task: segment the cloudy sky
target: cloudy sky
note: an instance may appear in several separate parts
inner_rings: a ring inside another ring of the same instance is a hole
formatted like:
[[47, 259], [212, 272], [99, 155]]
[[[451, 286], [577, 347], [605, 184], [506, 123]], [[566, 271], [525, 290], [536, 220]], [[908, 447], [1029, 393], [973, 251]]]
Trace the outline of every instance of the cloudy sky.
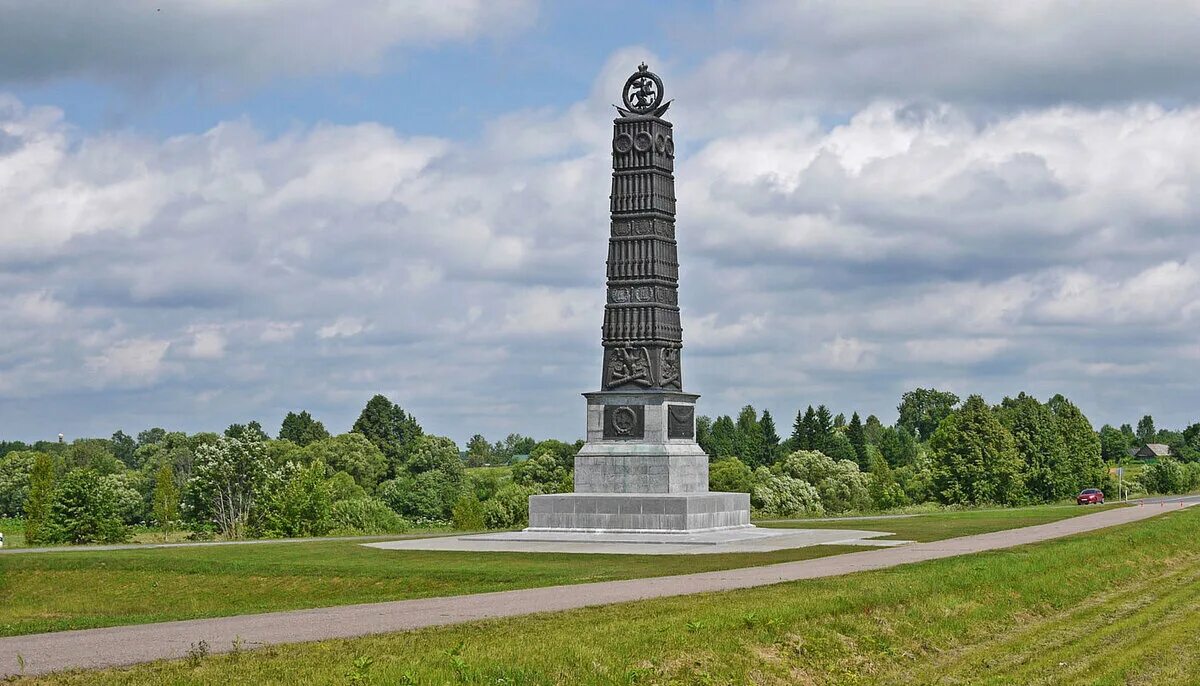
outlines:
[[685, 387], [701, 394], [702, 413], [732, 413], [746, 403], [771, 409], [784, 429], [800, 406], [816, 402], [893, 421], [899, 394], [918, 385], [986, 395], [1066, 393], [1099, 425], [1153, 414], [1161, 427], [1200, 418], [1200, 4], [1097, 2], [738, 3], [455, 0], [69, 1], [0, 0], [0, 440], [131, 433], [151, 425], [197, 432], [255, 418], [274, 431], [286, 410], [309, 409], [335, 431], [346, 430], [371, 394], [383, 392], [417, 415], [428, 430], [461, 440], [478, 431], [494, 440], [511, 431], [572, 439], [583, 434], [583, 392], [598, 388], [611, 124], [621, 82], [642, 59], [664, 78], [676, 127]]

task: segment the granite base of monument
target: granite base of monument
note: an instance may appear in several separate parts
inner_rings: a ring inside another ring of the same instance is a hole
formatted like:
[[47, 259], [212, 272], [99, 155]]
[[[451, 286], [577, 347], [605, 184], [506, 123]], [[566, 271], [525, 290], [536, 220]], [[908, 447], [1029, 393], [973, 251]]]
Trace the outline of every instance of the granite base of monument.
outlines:
[[708, 492], [702, 493], [577, 493], [535, 495], [529, 499], [529, 532], [648, 533], [693, 533], [750, 527], [749, 508], [749, 495], [745, 493]]

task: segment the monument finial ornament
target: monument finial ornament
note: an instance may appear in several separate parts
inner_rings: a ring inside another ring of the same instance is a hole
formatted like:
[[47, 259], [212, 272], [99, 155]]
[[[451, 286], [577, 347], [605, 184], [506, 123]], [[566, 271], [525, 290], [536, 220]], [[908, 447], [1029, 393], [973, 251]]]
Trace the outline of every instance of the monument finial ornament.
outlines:
[[626, 80], [622, 95], [624, 108], [617, 108], [623, 116], [661, 116], [666, 110], [670, 103], [663, 104], [664, 90], [663, 83], [659, 76], [649, 70], [648, 66], [643, 62], [638, 67], [637, 71]]

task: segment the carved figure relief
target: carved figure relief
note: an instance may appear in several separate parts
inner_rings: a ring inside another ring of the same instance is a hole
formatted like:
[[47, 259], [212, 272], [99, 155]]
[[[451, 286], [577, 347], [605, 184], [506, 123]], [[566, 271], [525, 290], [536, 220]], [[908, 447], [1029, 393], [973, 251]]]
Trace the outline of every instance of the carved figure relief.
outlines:
[[650, 150], [653, 144], [652, 136], [648, 132], [642, 131], [637, 133], [634, 139], [634, 147], [640, 152], [645, 152]]
[[661, 359], [660, 370], [661, 386], [665, 388], [680, 388], [680, 363], [679, 350], [675, 348], [663, 348], [661, 351]]
[[612, 349], [605, 388], [612, 388], [631, 383], [646, 387], [653, 385], [649, 350], [645, 347], [634, 348], [630, 347]]
[[609, 291], [610, 297], [610, 302], [617, 303], [625, 303], [629, 301], [630, 297], [630, 290], [627, 288], [614, 288]]
[[634, 299], [638, 302], [650, 302], [653, 298], [653, 288], [649, 286], [639, 286], [634, 291]]

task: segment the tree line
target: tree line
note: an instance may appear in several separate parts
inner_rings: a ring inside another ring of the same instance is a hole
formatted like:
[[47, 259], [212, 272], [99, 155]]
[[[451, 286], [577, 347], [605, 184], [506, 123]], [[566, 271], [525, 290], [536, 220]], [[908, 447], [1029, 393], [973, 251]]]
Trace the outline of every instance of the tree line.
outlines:
[[[23, 518], [29, 544], [123, 541], [141, 526], [168, 536], [178, 529], [195, 538], [218, 536], [228, 538], [390, 533], [417, 527], [511, 528], [525, 525], [530, 494], [572, 491], [574, 457], [583, 441], [537, 440], [515, 433], [491, 444], [477, 433], [462, 450], [449, 438], [426, 434], [417, 419], [385, 396], [370, 398], [348, 433], [333, 435], [307, 411], [287, 413], [274, 439], [256, 422], [230, 425], [224, 432], [187, 434], [151, 427], [131, 437], [119, 430], [107, 439], [85, 438], [69, 442], [0, 442], [0, 517]], [[1092, 486], [1116, 494], [1110, 467], [1128, 462], [1133, 449], [1148, 442], [1168, 445], [1172, 455], [1147, 466], [1129, 486], [1146, 492], [1179, 493], [1200, 489], [1200, 422], [1178, 431], [1157, 428], [1152, 417], [1096, 431], [1078, 407], [1060, 394], [1044, 402], [1023, 393], [990, 406], [980, 395], [962, 399], [950, 392], [918, 388], [901, 396], [894, 425], [885, 425], [874, 415], [834, 413], [824, 404], [797, 411], [787, 438], [781, 436], [771, 413], [747, 406], [735, 417], [697, 417], [697, 440], [710, 457], [710, 487], [714, 490], [747, 492], [759, 514], [782, 516], [883, 510], [923, 503], [1013, 505], [1059, 501]]]
[[[230, 538], [395, 533], [415, 527], [505, 528], [521, 525], [527, 515], [526, 501], [530, 493], [570, 489], [570, 469], [579, 445], [555, 440], [538, 441], [516, 434], [487, 447], [485, 458], [476, 444], [463, 453], [451, 439], [425, 433], [416, 418], [381, 394], [369, 400], [349, 432], [334, 436], [307, 411], [288, 413], [274, 439], [256, 421], [231, 425], [222, 433], [185, 434], [152, 427], [132, 437], [119, 430], [108, 439], [86, 438], [69, 442], [0, 442], [0, 517], [23, 518], [27, 544], [121, 542], [142, 527], [167, 536], [184, 529], [194, 538]], [[509, 461], [516, 455], [530, 456], [507, 474], [466, 474], [468, 461]]]
[[1157, 441], [1170, 446], [1171, 455], [1150, 465], [1128, 486], [1150, 492], [1180, 493], [1200, 488], [1200, 422], [1177, 432], [1157, 429], [1148, 415], [1133, 428], [1104, 426], [1097, 432], [1078, 406], [1060, 394], [1044, 402], [1022, 392], [993, 406], [975, 394], [964, 401], [951, 392], [920, 388], [904, 393], [897, 407], [897, 422], [887, 427], [875, 416], [835, 414], [823, 404], [797, 411], [789, 437], [781, 438], [772, 415], [746, 405], [736, 417], [697, 418], [697, 440], [713, 460], [709, 470], [712, 489], [748, 492], [758, 510], [782, 516], [890, 508], [929, 502], [956, 505], [1013, 505], [1053, 502], [1072, 497], [1084, 488], [1097, 487], [1115, 495], [1116, 485], [1109, 467], [1129, 462], [1135, 448]]

